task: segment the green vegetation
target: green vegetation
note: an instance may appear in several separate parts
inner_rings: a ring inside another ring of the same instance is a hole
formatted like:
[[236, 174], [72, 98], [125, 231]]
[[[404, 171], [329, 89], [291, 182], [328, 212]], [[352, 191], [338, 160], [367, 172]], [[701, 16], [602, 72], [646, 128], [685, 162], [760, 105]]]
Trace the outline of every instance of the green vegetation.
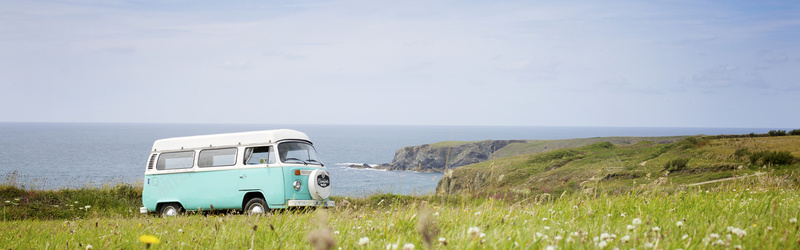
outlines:
[[800, 137], [719, 136], [715, 137], [693, 137], [674, 143], [643, 141], [625, 145], [597, 142], [580, 147], [509, 157], [463, 167], [447, 174], [440, 184], [440, 194], [424, 196], [378, 194], [362, 198], [334, 197], [336, 208], [303, 210], [277, 210], [262, 216], [247, 216], [232, 212], [191, 213], [169, 218], [137, 213], [141, 202], [140, 185], [120, 184], [101, 187], [54, 190], [25, 190], [9, 177], [0, 186], [0, 247], [11, 249], [87, 249], [133, 249], [138, 248], [179, 249], [271, 249], [276, 248], [361, 249], [383, 249], [397, 247], [468, 249], [542, 249], [550, 247], [561, 249], [707, 249], [788, 249], [797, 247], [800, 232], [797, 220], [800, 215], [800, 173], [795, 155], [800, 155]]
[[438, 142], [430, 144], [432, 148], [440, 148], [455, 147], [466, 144], [479, 142], [477, 141], [441, 141], [443, 142]]
[[771, 130], [767, 133], [771, 136], [785, 136], [787, 134], [786, 131], [787, 130]]
[[694, 136], [672, 143], [666, 143], [643, 140], [631, 145], [615, 145], [606, 141], [580, 147], [554, 150], [505, 158], [469, 165], [456, 169], [440, 181], [437, 191], [442, 194], [466, 193], [476, 195], [522, 196], [530, 194], [559, 194], [563, 192], [590, 192], [601, 187], [620, 193], [635, 187], [650, 185], [657, 182], [665, 182], [671, 186], [687, 185], [697, 182], [753, 174], [766, 171], [776, 171], [778, 175], [799, 167], [797, 157], [800, 153], [800, 137], [794, 136], [725, 136]]
[[[607, 190], [595, 193], [567, 193], [499, 199], [466, 195], [417, 197], [386, 194], [363, 198], [336, 197], [337, 207], [332, 209], [274, 211], [263, 216], [247, 216], [234, 213], [224, 214], [194, 213], [168, 218], [147, 215], [107, 212], [98, 204], [92, 205], [91, 212], [77, 218], [50, 220], [37, 219], [0, 221], [0, 241], [3, 248], [24, 249], [64, 248], [125, 249], [146, 248], [148, 241], [153, 249], [236, 249], [311, 248], [313, 243], [317, 246], [348, 249], [383, 249], [397, 244], [399, 250], [412, 243], [418, 250], [429, 244], [434, 248], [469, 249], [510, 249], [514, 248], [541, 249], [550, 246], [567, 249], [621, 248], [686, 249], [706, 248], [781, 249], [795, 248], [800, 235], [797, 222], [800, 203], [796, 172], [781, 176], [766, 174], [708, 187], [677, 188], [662, 184], [632, 189], [620, 195], [613, 195]], [[17, 209], [24, 204], [3, 206], [9, 209]]]

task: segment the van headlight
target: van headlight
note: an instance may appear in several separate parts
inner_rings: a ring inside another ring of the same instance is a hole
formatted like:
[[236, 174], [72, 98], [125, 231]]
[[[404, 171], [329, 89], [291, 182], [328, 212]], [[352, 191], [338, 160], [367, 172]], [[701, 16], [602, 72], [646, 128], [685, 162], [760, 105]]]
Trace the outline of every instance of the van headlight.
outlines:
[[297, 191], [300, 191], [302, 187], [302, 182], [299, 180], [295, 180], [293, 184], [293, 188]]

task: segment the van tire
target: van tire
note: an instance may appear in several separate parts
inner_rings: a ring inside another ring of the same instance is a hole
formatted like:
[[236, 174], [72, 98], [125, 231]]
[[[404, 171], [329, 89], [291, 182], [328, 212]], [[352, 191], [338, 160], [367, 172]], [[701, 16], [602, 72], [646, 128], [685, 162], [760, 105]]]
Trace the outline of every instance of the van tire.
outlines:
[[166, 203], [161, 206], [159, 213], [162, 217], [171, 217], [176, 216], [181, 213], [183, 212], [183, 210], [182, 206], [178, 203]]
[[268, 207], [265, 200], [261, 198], [251, 198], [246, 204], [244, 208], [244, 213], [248, 215], [261, 215], [267, 212], [268, 208]]

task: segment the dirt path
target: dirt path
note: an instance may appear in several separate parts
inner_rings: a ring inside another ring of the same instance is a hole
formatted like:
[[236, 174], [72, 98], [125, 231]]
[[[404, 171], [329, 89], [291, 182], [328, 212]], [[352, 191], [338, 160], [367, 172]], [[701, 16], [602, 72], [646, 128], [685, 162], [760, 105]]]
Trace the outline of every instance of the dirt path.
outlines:
[[702, 182], [690, 184], [681, 185], [686, 187], [691, 186], [696, 186], [706, 184], [719, 182], [732, 180], [744, 178], [757, 176], [765, 174], [764, 172], [756, 172], [756, 173], [749, 175], [746, 176], [732, 177], [720, 179], [709, 181]]

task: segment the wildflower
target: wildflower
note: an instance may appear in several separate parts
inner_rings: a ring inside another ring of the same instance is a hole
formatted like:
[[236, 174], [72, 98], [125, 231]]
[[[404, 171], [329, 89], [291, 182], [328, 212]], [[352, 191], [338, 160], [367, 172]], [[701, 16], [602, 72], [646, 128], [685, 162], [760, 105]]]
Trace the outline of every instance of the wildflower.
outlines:
[[87, 250], [93, 250], [93, 248], [91, 244], [87, 244], [86, 249]]
[[719, 239], [718, 240], [712, 243], [712, 245], [716, 246], [720, 246], [725, 244], [725, 242], [723, 240]]
[[556, 250], [557, 248], [558, 247], [551, 245], [549, 245], [544, 249], [549, 250]]
[[741, 250], [744, 248], [740, 245], [735, 245], [734, 248], [736, 250]]
[[635, 226], [631, 225], [627, 225], [627, 230], [630, 231], [634, 230], [635, 228]]
[[624, 212], [623, 212], [619, 215], [622, 217], [626, 217], [628, 215]]
[[676, 221], [676, 226], [680, 228], [682, 228], [684, 225], [683, 221], [678, 221], [677, 223]]
[[654, 245], [652, 244], [654, 243], [646, 242], [644, 245], [645, 248], [653, 248]]
[[788, 221], [792, 224], [796, 224], [797, 222], [797, 218], [792, 218]]
[[600, 239], [604, 241], [608, 240], [612, 237], [607, 233], [603, 233], [600, 235]]
[[720, 237], [718, 234], [714, 233], [713, 233], [709, 235], [709, 238], [713, 240], [715, 239], [719, 239]]
[[480, 229], [479, 227], [469, 227], [467, 231], [467, 234], [473, 238], [475, 238], [479, 236], [481, 234]]
[[604, 249], [607, 245], [607, 242], [605, 241], [600, 241], [597, 246], [602, 249], [603, 247]]
[[434, 212], [433, 214], [434, 216], [438, 216], [439, 214], [439, 212]]
[[620, 240], [621, 242], [626, 243], [630, 241], [630, 236], [628, 235], [623, 236]]
[[632, 223], [634, 226], [638, 226], [638, 225], [642, 224], [642, 220], [638, 218], [634, 218], [632, 221]]
[[447, 245], [447, 243], [446, 238], [442, 237], [441, 237], [438, 239], [439, 243], [440, 243], [445, 246]]
[[138, 239], [140, 242], [145, 243], [147, 248], [148, 248], [152, 245], [150, 244], [159, 244], [160, 242], [160, 241], [157, 237], [150, 235], [140, 235]]
[[178, 229], [178, 232], [182, 233], [184, 231], [182, 229]]
[[745, 237], [747, 234], [745, 230], [737, 228], [734, 228], [732, 231], [732, 233], [740, 237], [741, 238]]
[[553, 238], [557, 241], [559, 241], [563, 239], [563, 237], [562, 236], [558, 235]]
[[394, 250], [398, 249], [398, 244], [387, 244], [385, 249], [388, 250]]
[[688, 238], [689, 236], [686, 234], [682, 236], [681, 239], [684, 240]]
[[479, 211], [474, 213], [475, 216], [478, 216], [482, 213]]
[[87, 209], [91, 208], [91, 205], [87, 205], [83, 208]]
[[652, 230], [654, 232], [659, 233], [660, 231], [660, 227], [653, 227]]
[[542, 218], [542, 221], [547, 221], [549, 219], [545, 218]]
[[548, 226], [544, 226], [543, 229], [547, 231], [548, 230], [550, 230], [550, 227]]
[[362, 237], [361, 239], [360, 237], [358, 244], [361, 246], [365, 246], [369, 244], [369, 238], [367, 237]]
[[333, 234], [335, 235], [339, 235], [340, 233], [340, 231], [336, 230], [338, 231], [334, 231]]
[[411, 243], [408, 243], [404, 245], [402, 249], [405, 250], [413, 250], [415, 249], [415, 245]]

